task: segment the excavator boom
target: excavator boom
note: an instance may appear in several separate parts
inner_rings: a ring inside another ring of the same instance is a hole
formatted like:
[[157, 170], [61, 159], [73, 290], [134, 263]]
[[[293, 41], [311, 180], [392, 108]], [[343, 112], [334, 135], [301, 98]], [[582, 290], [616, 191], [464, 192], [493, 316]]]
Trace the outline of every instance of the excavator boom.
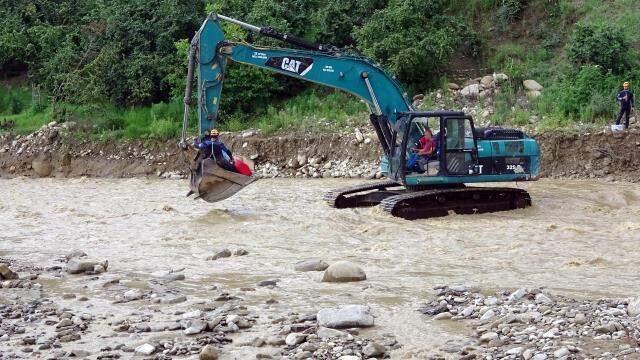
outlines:
[[[211, 14], [205, 21], [192, 43], [193, 55], [189, 63], [194, 67], [197, 62], [198, 88], [198, 112], [200, 133], [203, 134], [216, 125], [226, 66], [229, 60], [261, 68], [348, 92], [363, 100], [376, 117], [374, 126], [378, 131], [385, 154], [389, 149], [391, 128], [399, 112], [411, 111], [411, 107], [400, 84], [382, 69], [364, 57], [346, 55], [329, 46], [312, 44], [292, 36], [279, 33], [271, 28], [262, 28], [220, 15]], [[276, 38], [307, 49], [264, 48], [225, 40], [219, 20], [226, 20], [250, 30]]]

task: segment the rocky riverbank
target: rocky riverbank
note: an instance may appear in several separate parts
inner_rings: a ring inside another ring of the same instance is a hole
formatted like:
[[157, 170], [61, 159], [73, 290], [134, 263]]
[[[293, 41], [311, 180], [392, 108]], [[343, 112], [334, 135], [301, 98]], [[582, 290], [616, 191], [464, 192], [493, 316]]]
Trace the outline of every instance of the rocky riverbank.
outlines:
[[464, 286], [440, 286], [434, 289], [436, 297], [419, 310], [436, 321], [454, 321], [464, 323], [471, 331], [472, 337], [463, 341], [453, 341], [442, 345], [438, 352], [443, 356], [449, 354], [462, 359], [523, 359], [527, 360], [562, 359], [631, 359], [640, 357], [640, 299], [613, 299], [579, 300], [551, 294], [543, 289], [530, 289], [521, 288], [514, 291], [503, 290], [493, 294], [485, 294]]
[[[121, 177], [154, 176], [179, 179], [186, 177], [186, 169], [196, 152], [179, 150], [175, 141], [141, 141], [123, 140], [116, 142], [104, 142], [83, 138], [82, 133], [77, 132], [73, 123], [50, 123], [34, 133], [27, 136], [0, 135], [0, 177], [33, 176], [77, 177], [81, 176], [102, 177]], [[254, 162], [257, 176], [266, 177], [335, 178], [380, 178], [379, 165], [380, 149], [374, 133], [356, 129], [352, 132], [336, 134], [292, 134], [284, 136], [263, 136], [256, 130], [223, 134], [223, 139], [234, 153]], [[541, 173], [543, 177], [594, 178], [640, 182], [640, 129], [630, 129], [629, 131], [613, 133], [606, 131], [580, 134], [558, 133], [543, 133], [535, 136], [541, 147]]]
[[[148, 279], [125, 278], [112, 274], [107, 261], [91, 259], [82, 251], [74, 251], [55, 260], [59, 265], [40, 267], [7, 259], [0, 266], [2, 304], [0, 308], [0, 347], [4, 358], [30, 358], [55, 359], [71, 357], [99, 359], [114, 359], [136, 357], [157, 359], [198, 358], [203, 360], [233, 358], [282, 359], [331, 359], [350, 360], [391, 358], [402, 342], [376, 325], [375, 316], [367, 305], [347, 304], [302, 314], [284, 311], [279, 301], [271, 298], [259, 304], [252, 297], [260, 286], [283, 292], [287, 290], [278, 288], [278, 279], [266, 280], [232, 293], [214, 284], [204, 290], [209, 296], [200, 298], [182, 294], [180, 283], [186, 280], [181, 269], [152, 274]], [[612, 299], [573, 299], [540, 289], [503, 290], [493, 293], [460, 285], [435, 287], [433, 298], [417, 309], [414, 315], [422, 321], [459, 322], [469, 329], [466, 336], [442, 341], [439, 347], [419, 356], [431, 359], [630, 359], [640, 357], [640, 298]], [[298, 271], [325, 271], [322, 282], [364, 281], [367, 277], [359, 266], [343, 261], [329, 265], [319, 259], [309, 259], [292, 265]], [[243, 249], [225, 250], [209, 258], [215, 261], [227, 257], [248, 255]], [[376, 329], [378, 335], [365, 335], [367, 327]], [[83, 295], [85, 288], [92, 289], [90, 296]]]
[[[158, 359], [183, 358], [193, 356], [203, 360], [223, 358], [296, 359], [332, 359], [353, 360], [367, 358], [388, 358], [391, 351], [400, 347], [396, 339], [388, 334], [378, 337], [360, 336], [360, 329], [375, 326], [375, 319], [367, 305], [346, 305], [304, 314], [282, 311], [279, 302], [271, 297], [259, 305], [251, 299], [257, 288], [262, 287], [278, 290], [277, 279], [258, 282], [254, 287], [245, 287], [233, 293], [216, 285], [203, 289], [208, 295], [205, 299], [184, 295], [180, 289], [185, 277], [181, 269], [155, 273], [149, 279], [124, 278], [110, 273], [107, 260], [90, 259], [83, 251], [74, 251], [56, 259], [57, 265], [40, 267], [5, 259], [0, 264], [0, 297], [3, 301], [0, 307], [0, 353], [6, 358], [27, 358], [57, 359], [71, 357], [102, 359], [128, 358], [134, 356]], [[324, 271], [335, 276], [326, 282], [357, 281], [357, 279], [342, 277], [350, 271], [363, 271], [350, 263], [338, 262], [330, 267], [320, 259], [310, 259], [294, 265], [297, 271]], [[213, 261], [226, 257], [249, 255], [245, 249], [225, 250], [207, 258]], [[87, 288], [92, 290], [92, 296], [82, 295]]]

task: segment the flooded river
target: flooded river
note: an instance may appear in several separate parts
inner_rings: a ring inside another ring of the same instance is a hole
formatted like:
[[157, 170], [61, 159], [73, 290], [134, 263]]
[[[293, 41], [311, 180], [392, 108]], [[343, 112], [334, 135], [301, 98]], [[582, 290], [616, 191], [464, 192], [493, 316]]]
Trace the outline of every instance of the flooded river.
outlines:
[[[210, 204], [183, 197], [188, 189], [186, 181], [85, 179], [0, 179], [0, 255], [44, 267], [56, 264], [55, 259], [74, 249], [81, 249], [93, 257], [109, 261], [108, 275], [144, 281], [159, 271], [184, 268], [186, 280], [179, 286], [188, 297], [207, 299], [211, 285], [219, 285], [232, 291], [240, 291], [266, 279], [280, 279], [276, 288], [259, 288], [244, 297], [251, 306], [262, 307], [266, 299], [277, 299], [279, 311], [313, 312], [328, 305], [369, 304], [377, 317], [375, 331], [394, 333], [403, 345], [402, 353], [408, 354], [437, 343], [445, 336], [463, 335], [465, 330], [431, 321], [415, 310], [433, 293], [432, 288], [439, 284], [462, 284], [488, 291], [504, 288], [545, 287], [555, 292], [580, 298], [636, 296], [640, 291], [640, 184], [555, 180], [517, 184], [530, 192], [534, 205], [528, 209], [484, 215], [454, 215], [443, 218], [411, 221], [392, 218], [374, 208], [347, 210], [332, 210], [320, 199], [330, 189], [356, 184], [363, 181], [278, 179], [259, 181], [232, 198], [216, 204]], [[296, 262], [313, 256], [329, 263], [344, 259], [359, 264], [367, 274], [367, 281], [341, 284], [320, 282], [321, 272], [297, 272], [292, 268]], [[92, 294], [99, 291], [77, 280], [54, 285], [54, 291]], [[244, 248], [250, 255], [210, 261], [204, 259], [222, 248]], [[104, 300], [92, 304], [114, 312], [115, 306]]]

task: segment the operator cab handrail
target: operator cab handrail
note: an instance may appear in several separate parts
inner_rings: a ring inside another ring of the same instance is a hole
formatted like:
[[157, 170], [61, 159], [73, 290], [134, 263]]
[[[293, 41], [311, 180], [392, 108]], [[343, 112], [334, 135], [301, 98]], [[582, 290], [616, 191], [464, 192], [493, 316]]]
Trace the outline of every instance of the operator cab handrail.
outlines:
[[465, 112], [455, 111], [450, 111], [444, 110], [442, 111], [421, 111], [399, 112], [397, 113], [398, 117], [406, 116], [415, 117], [443, 117], [462, 116], [466, 116]]

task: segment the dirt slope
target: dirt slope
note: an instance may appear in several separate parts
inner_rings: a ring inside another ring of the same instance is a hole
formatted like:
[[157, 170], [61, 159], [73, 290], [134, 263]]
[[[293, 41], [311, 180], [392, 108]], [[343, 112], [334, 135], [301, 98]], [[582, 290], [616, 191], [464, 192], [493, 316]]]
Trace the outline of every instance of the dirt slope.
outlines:
[[[131, 177], [163, 174], [168, 177], [177, 177], [183, 174], [194, 153], [190, 151], [184, 152], [178, 148], [176, 141], [133, 141], [101, 142], [87, 140], [72, 130], [72, 124], [51, 124], [28, 136], [14, 136], [6, 134], [0, 137], [0, 177], [47, 175], [61, 177], [91, 176], [100, 177]], [[330, 171], [335, 176], [370, 176], [370, 169], [374, 168], [381, 153], [374, 134], [342, 134], [292, 135], [264, 137], [252, 131], [242, 133], [223, 135], [223, 139], [235, 154], [242, 155], [255, 161], [258, 168], [268, 167], [281, 176], [310, 176], [315, 171], [320, 176], [329, 176]], [[570, 134], [548, 133], [537, 136], [542, 152], [542, 176], [581, 178], [606, 178], [640, 182], [640, 130], [635, 130], [619, 133]], [[364, 169], [351, 174], [343, 168], [356, 168], [364, 164]], [[338, 165], [342, 166], [342, 172], [334, 171]], [[308, 167], [310, 171], [299, 171]]]

